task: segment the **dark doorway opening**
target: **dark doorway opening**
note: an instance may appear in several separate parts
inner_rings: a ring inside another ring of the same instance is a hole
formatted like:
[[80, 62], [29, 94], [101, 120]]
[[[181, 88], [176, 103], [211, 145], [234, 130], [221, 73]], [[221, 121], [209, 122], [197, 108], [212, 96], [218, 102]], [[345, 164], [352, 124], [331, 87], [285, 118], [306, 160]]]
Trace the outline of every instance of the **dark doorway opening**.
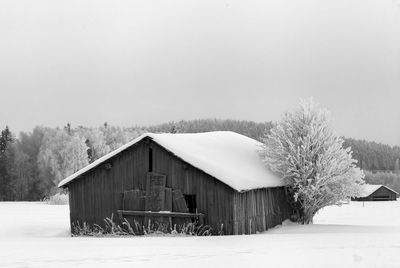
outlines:
[[187, 208], [188, 206], [189, 213], [197, 213], [196, 196], [197, 195], [184, 195], [184, 197], [186, 202]]
[[148, 171], [151, 172], [153, 171], [153, 152], [152, 148], [149, 148], [148, 155]]

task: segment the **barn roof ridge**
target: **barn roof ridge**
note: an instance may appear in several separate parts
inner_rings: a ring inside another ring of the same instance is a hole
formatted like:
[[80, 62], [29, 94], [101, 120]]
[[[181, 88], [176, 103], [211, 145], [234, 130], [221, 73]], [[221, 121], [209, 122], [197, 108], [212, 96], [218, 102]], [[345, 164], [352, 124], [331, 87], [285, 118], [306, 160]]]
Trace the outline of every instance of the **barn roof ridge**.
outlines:
[[59, 183], [58, 187], [65, 187], [72, 181], [80, 177], [89, 171], [105, 162], [139, 142], [145, 138], [150, 138], [162, 147], [191, 165], [214, 177], [239, 192], [261, 188], [275, 187], [284, 186], [284, 181], [275, 175], [264, 166], [257, 152], [261, 147], [261, 143], [249, 137], [230, 131], [212, 131], [214, 132], [192, 133], [179, 133], [175, 134], [169, 133], [146, 133], [136, 138], [124, 145], [100, 158], [66, 178]]

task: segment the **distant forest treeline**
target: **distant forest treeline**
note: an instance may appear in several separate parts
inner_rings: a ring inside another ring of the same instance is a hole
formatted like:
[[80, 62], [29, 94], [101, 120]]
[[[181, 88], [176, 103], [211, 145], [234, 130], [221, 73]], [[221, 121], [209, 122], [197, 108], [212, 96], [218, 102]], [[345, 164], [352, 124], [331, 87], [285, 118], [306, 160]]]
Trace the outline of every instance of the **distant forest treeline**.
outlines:
[[353, 157], [358, 160], [360, 168], [367, 170], [376, 171], [400, 171], [400, 146], [391, 146], [384, 144], [362, 140], [358, 140], [347, 138], [344, 145], [347, 147], [350, 146], [353, 152]]
[[[272, 122], [258, 123], [250, 121], [205, 119], [197, 120], [173, 122], [147, 127], [135, 127], [123, 128], [109, 125], [106, 123], [100, 127], [92, 128], [81, 126], [73, 127], [69, 124], [62, 128], [52, 128], [37, 126], [29, 133], [22, 132], [17, 136], [7, 127], [2, 130], [0, 138], [0, 200], [39, 200], [54, 193], [57, 185], [61, 180], [102, 156], [144, 133], [150, 132], [189, 133], [222, 130], [233, 131], [255, 139], [260, 140], [273, 126]], [[382, 144], [352, 139], [345, 139], [345, 146], [351, 146], [353, 150], [353, 155], [359, 162], [359, 167], [373, 172], [366, 172], [366, 182], [385, 184], [400, 192], [400, 146], [393, 147]]]

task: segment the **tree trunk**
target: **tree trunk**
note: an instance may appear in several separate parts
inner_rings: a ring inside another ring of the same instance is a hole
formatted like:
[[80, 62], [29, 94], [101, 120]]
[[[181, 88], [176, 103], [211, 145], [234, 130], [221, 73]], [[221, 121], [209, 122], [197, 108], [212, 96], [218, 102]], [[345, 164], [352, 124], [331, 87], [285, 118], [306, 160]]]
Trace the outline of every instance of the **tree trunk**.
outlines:
[[313, 223], [313, 219], [317, 212], [317, 210], [311, 209], [306, 209], [305, 207], [303, 217], [303, 224], [308, 224]]

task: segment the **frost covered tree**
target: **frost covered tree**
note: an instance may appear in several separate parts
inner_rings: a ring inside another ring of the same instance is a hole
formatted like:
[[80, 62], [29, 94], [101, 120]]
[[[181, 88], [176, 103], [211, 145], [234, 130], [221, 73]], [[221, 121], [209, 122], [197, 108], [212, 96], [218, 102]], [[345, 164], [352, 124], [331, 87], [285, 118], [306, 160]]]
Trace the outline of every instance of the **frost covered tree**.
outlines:
[[38, 157], [38, 161], [39, 169], [45, 174], [47, 173], [52, 176], [52, 180], [55, 186], [63, 179], [89, 164], [89, 161], [87, 153], [88, 148], [85, 142], [85, 138], [73, 133], [69, 134], [66, 130], [60, 129], [56, 129], [54, 130], [50, 130], [45, 133]]
[[104, 137], [106, 145], [110, 148], [111, 151], [116, 149], [127, 143], [129, 139], [126, 132], [120, 127], [111, 126], [108, 124], [103, 124], [105, 125], [99, 128], [99, 129], [102, 133]]
[[343, 139], [334, 135], [329, 125], [330, 117], [328, 111], [321, 108], [310, 99], [302, 102], [299, 109], [285, 113], [281, 121], [274, 126], [269, 134], [264, 137], [261, 155], [264, 163], [273, 171], [286, 180], [288, 193], [292, 198], [294, 212], [293, 219], [303, 223], [311, 223], [314, 216], [321, 208], [331, 205], [338, 205], [347, 198], [359, 195], [362, 188], [364, 174], [356, 165], [357, 161], [352, 158], [351, 148], [343, 148]]
[[88, 148], [87, 155], [88, 153], [88, 158], [90, 163], [101, 157], [106, 154], [111, 150], [109, 146], [106, 143], [104, 133], [97, 128], [91, 128], [79, 127], [76, 131], [79, 136], [83, 137]]

